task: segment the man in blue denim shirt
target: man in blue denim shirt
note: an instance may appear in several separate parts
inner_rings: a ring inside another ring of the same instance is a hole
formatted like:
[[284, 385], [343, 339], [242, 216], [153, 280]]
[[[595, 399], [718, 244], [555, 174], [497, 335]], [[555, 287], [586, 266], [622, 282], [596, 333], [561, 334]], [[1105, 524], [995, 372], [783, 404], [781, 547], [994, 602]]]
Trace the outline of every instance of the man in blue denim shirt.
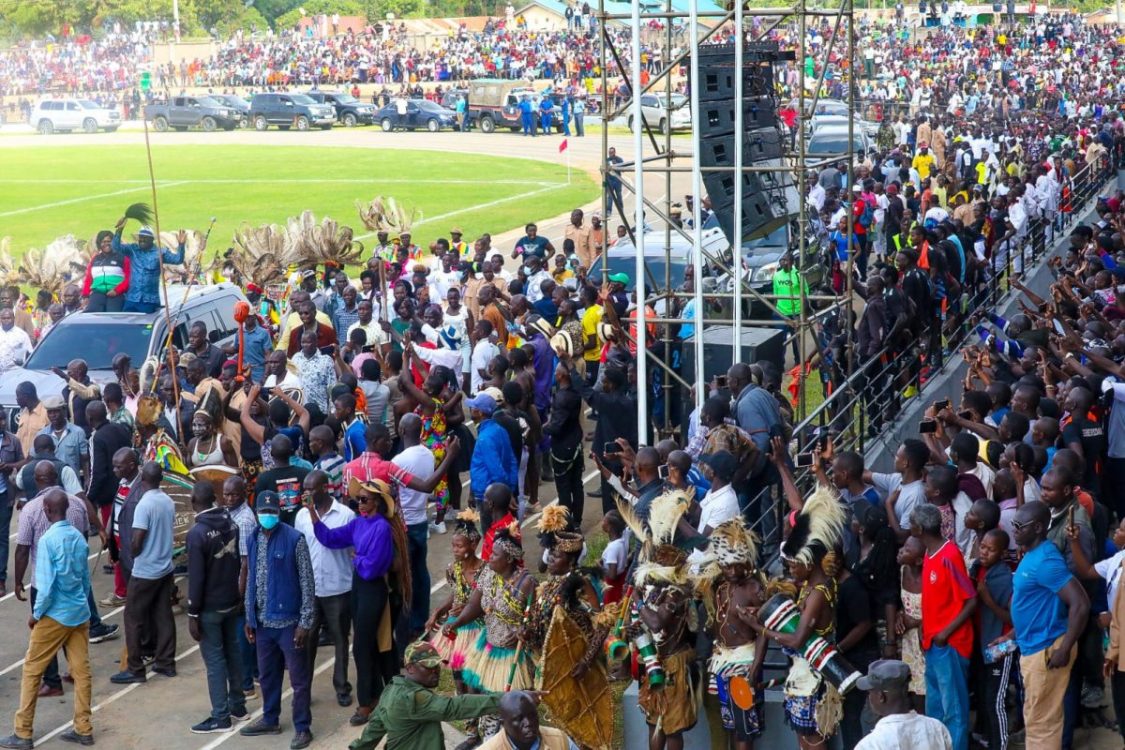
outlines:
[[0, 747], [31, 750], [35, 711], [41, 680], [58, 649], [65, 648], [75, 687], [73, 727], [59, 739], [82, 745], [93, 745], [91, 717], [92, 682], [88, 650], [89, 600], [91, 588], [87, 559], [89, 551], [85, 536], [66, 519], [70, 500], [60, 488], [48, 490], [43, 500], [44, 511], [49, 528], [38, 541], [35, 574], [35, 588], [38, 593], [28, 623], [31, 633], [21, 681], [20, 707], [15, 716], [15, 733], [0, 740]]
[[112, 245], [114, 251], [119, 252], [129, 259], [131, 264], [131, 275], [129, 287], [126, 293], [123, 311], [148, 313], [156, 311], [161, 305], [159, 285], [160, 281], [161, 262], [180, 266], [184, 261], [186, 234], [185, 230], [180, 230], [177, 237], [178, 245], [176, 252], [161, 248], [154, 249], [155, 232], [149, 227], [144, 226], [138, 231], [136, 244], [122, 244], [121, 234], [127, 219], [123, 217], [116, 224]]

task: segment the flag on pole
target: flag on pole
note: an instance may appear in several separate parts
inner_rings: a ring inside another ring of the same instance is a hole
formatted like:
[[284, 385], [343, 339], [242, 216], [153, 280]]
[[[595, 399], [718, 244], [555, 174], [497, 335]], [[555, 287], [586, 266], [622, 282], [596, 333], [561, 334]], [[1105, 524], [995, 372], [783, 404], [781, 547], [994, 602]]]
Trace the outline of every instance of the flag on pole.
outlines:
[[559, 154], [566, 151], [568, 147], [568, 141], [565, 137], [560, 143], [558, 147]]

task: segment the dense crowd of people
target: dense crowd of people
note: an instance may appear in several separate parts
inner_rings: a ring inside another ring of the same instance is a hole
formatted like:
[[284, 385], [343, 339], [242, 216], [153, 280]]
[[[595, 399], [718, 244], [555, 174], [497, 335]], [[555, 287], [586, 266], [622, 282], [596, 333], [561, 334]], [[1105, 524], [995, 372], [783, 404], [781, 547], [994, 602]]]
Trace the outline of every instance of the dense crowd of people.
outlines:
[[[88, 643], [117, 637], [97, 607], [123, 605], [127, 657], [115, 685], [176, 676], [176, 576], [187, 576], [183, 607], [206, 666], [211, 712], [192, 732], [232, 732], [260, 694], [263, 714], [238, 730], [245, 736], [280, 735], [283, 673], [292, 684], [292, 749], [311, 745], [312, 676], [318, 648], [333, 649], [332, 697], [362, 732], [350, 747], [442, 748], [441, 721], [469, 721], [467, 748], [601, 747], [613, 725], [609, 681], [635, 679], [650, 747], [680, 750], [710, 704], [733, 748], [747, 749], [764, 733], [766, 683], [781, 687], [785, 722], [805, 749], [839, 735], [845, 749], [1005, 747], [1021, 731], [1028, 749], [1072, 748], [1076, 729], [1125, 689], [1117, 586], [1125, 539], [1125, 497], [1116, 482], [1125, 465], [1125, 371], [1125, 199], [1120, 192], [1097, 202], [1096, 223], [1074, 225], [1080, 177], [1095, 185], [1122, 155], [1125, 129], [1115, 98], [1116, 41], [1065, 18], [1019, 29], [943, 29], [925, 43], [885, 39], [903, 76], [864, 84], [907, 111], [883, 119], [875, 147], [854, 168], [830, 162], [806, 177], [825, 252], [823, 283], [839, 296], [854, 288], [866, 301], [854, 324], [842, 315], [819, 330], [813, 359], [827, 387], [859, 390], [876, 433], [955, 355], [969, 363], [959, 403], [932, 403], [922, 427], [896, 450], [893, 472], [871, 472], [834, 427], [852, 419], [841, 411], [807, 450], [813, 482], [799, 482], [789, 453], [795, 418], [779, 362], [738, 363], [705, 384], [701, 407], [683, 392], [667, 415], [653, 358], [680, 367], [650, 322], [651, 292], [625, 274], [589, 275], [613, 241], [601, 217], [575, 209], [562, 237], [544, 238], [531, 223], [513, 247], [494, 247], [488, 233], [468, 243], [458, 227], [420, 248], [409, 234], [382, 232], [359, 274], [329, 265], [294, 268], [283, 288], [221, 269], [246, 295], [240, 339], [214, 342], [204, 321], [191, 323], [185, 345], [147, 363], [115, 356], [112, 382], [94, 383], [80, 358], [55, 371], [64, 388], [42, 400], [32, 380], [19, 383], [16, 431], [0, 430], [0, 521], [21, 492], [12, 591], [32, 602], [31, 633], [13, 734], [0, 747], [31, 748], [37, 698], [64, 694], [56, 653], [64, 647], [75, 700], [70, 742], [93, 743]], [[166, 249], [146, 226], [125, 242], [126, 219], [100, 233], [83, 281], [24, 301], [18, 288], [0, 290], [0, 370], [13, 370], [70, 314], [159, 311], [162, 266], [183, 263], [185, 235]], [[1043, 247], [1069, 236], [1069, 247], [1049, 262], [1055, 280], [1046, 296], [1024, 288], [1034, 234]], [[114, 591], [95, 602], [85, 556], [95, 533], [110, 550]], [[781, 316], [800, 316], [802, 279], [787, 256], [772, 279]], [[431, 603], [431, 543], [448, 539], [447, 593]], [[685, 339], [705, 315], [683, 299], [664, 307]], [[1022, 313], [1002, 318], [993, 306], [1003, 285], [1021, 295]], [[271, 68], [285, 43], [239, 42]], [[648, 369], [651, 413], [638, 415], [637, 368]], [[768, 648], [781, 648], [789, 666], [767, 681]], [[851, 341], [866, 379], [845, 383]], [[180, 525], [174, 493], [195, 512], [190, 531]], [[454, 695], [436, 693], [441, 668], [452, 670]], [[598, 529], [585, 525], [587, 496], [600, 504]], [[537, 703], [545, 701], [558, 728], [538, 726]], [[636, 351], [637, 320], [650, 327], [647, 352]], [[673, 436], [657, 441], [644, 425], [670, 424]], [[7, 592], [6, 548], [0, 556], [0, 596]], [[592, 465], [601, 482], [588, 492], [584, 473]], [[685, 289], [714, 271], [692, 268]], [[534, 515], [537, 545], [524, 536]]]

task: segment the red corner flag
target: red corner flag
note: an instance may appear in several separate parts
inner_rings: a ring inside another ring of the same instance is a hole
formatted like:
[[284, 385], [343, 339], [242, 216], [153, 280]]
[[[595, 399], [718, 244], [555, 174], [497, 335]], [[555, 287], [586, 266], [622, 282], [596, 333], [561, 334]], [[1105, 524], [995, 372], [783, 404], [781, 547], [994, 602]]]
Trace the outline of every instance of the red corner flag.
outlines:
[[568, 141], [565, 137], [560, 143], [558, 147], [559, 154], [563, 152], [568, 149]]

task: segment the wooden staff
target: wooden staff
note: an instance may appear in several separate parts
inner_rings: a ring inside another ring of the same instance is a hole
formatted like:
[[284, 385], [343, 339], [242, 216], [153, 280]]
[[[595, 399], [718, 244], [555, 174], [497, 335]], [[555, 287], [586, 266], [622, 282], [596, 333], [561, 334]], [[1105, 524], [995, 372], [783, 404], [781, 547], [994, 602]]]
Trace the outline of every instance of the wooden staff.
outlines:
[[[149, 172], [156, 240], [155, 247], [158, 258], [161, 284], [164, 300], [165, 319], [168, 332], [165, 349], [165, 354], [172, 377], [173, 398], [177, 405], [176, 414], [178, 435], [183, 436], [183, 426], [179, 407], [180, 396], [178, 380], [175, 376], [175, 368], [172, 361], [171, 348], [173, 329], [173, 322], [169, 307], [167, 283], [164, 272], [163, 251], [160, 245], [161, 236], [156, 186], [147, 119], [142, 117], [148, 168]], [[181, 308], [188, 297], [186, 289]]]
[[[505, 687], [504, 692], [510, 692], [519, 663], [522, 659], [525, 646], [525, 640], [522, 634], [518, 637], [515, 659], [511, 665]], [[529, 596], [525, 605], [522, 620], [526, 624], [527, 618], [535, 595], [533, 590]]]
[[387, 322], [388, 318], [387, 310], [386, 279], [386, 261], [379, 257], [378, 262], [379, 287], [378, 296], [380, 303], [380, 312], [379, 314], [381, 322]]

